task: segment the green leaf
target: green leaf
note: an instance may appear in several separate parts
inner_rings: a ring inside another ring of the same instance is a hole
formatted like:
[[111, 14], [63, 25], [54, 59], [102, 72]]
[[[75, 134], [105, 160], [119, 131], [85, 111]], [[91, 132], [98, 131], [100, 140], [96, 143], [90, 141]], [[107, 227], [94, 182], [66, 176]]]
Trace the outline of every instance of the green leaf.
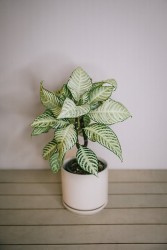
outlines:
[[73, 124], [71, 124], [65, 128], [58, 129], [55, 133], [55, 137], [54, 137], [56, 141], [57, 145], [57, 148], [59, 152], [60, 152], [62, 156], [63, 155], [70, 149], [74, 146], [77, 140], [77, 136], [76, 131]]
[[51, 128], [52, 127], [34, 127], [31, 135], [34, 136], [39, 135], [43, 133], [47, 133]]
[[93, 174], [97, 176], [98, 170], [98, 160], [95, 153], [91, 150], [88, 148], [81, 146], [80, 146], [77, 152], [77, 155], [76, 153], [78, 163], [82, 169], [83, 169], [91, 174]]
[[76, 106], [74, 102], [68, 98], [65, 99], [67, 100], [65, 100], [61, 111], [58, 117], [57, 118], [57, 119], [68, 118], [75, 118], [80, 116], [84, 116], [83, 115], [88, 113], [90, 110], [90, 106], [89, 104], [85, 104], [80, 106]]
[[47, 128], [51, 127], [55, 124], [56, 120], [52, 115], [51, 117], [51, 113], [47, 111], [44, 112], [44, 113], [36, 117], [36, 118], [31, 125], [33, 127], [40, 127]]
[[51, 92], [46, 89], [43, 87], [43, 83], [41, 81], [40, 86], [40, 98], [43, 105], [47, 108], [52, 109], [50, 108], [55, 108], [56, 106], [60, 106], [60, 102], [58, 98], [55, 94], [54, 92]]
[[122, 160], [122, 152], [120, 144], [116, 135], [111, 128], [110, 128], [103, 124], [91, 124], [91, 125], [87, 127], [84, 129], [87, 136], [90, 140], [95, 141], [99, 143], [111, 151], [116, 155]]
[[108, 99], [111, 95], [113, 90], [112, 86], [102, 86], [94, 88], [93, 89], [92, 91], [90, 91], [89, 99], [89, 101], [91, 104], [94, 103], [104, 101]]
[[59, 155], [58, 153], [54, 153], [50, 158], [49, 161], [50, 167], [53, 172], [56, 173], [60, 170], [62, 165], [62, 161], [60, 160]]
[[48, 160], [51, 156], [56, 150], [56, 142], [54, 138], [53, 140], [48, 143], [43, 149], [43, 158], [46, 160]]
[[78, 102], [80, 99], [80, 98], [85, 92], [90, 90], [92, 86], [92, 82], [91, 79], [85, 71], [80, 67], [79, 67], [75, 69], [70, 77], [70, 78], [67, 85], [69, 89], [72, 94], [73, 98]]
[[129, 112], [126, 108], [125, 106], [120, 103], [110, 99], [106, 101], [96, 109], [93, 110], [88, 113], [90, 114], [88, 114], [91, 119], [98, 123], [106, 124], [110, 124], [111, 125], [115, 123], [121, 122], [125, 120], [131, 116]]

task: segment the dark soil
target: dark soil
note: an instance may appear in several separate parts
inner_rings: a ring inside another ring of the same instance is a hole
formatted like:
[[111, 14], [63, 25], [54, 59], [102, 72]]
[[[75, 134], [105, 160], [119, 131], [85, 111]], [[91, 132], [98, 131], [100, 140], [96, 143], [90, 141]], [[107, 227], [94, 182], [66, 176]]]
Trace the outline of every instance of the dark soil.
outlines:
[[[69, 172], [71, 173], [84, 175], [88, 175], [91, 174], [87, 172], [81, 168], [79, 164], [78, 164], [76, 159], [71, 159], [65, 166], [64, 168]], [[99, 162], [98, 168], [98, 172], [100, 172], [106, 168], [106, 165], [102, 162], [99, 159], [98, 164]]]

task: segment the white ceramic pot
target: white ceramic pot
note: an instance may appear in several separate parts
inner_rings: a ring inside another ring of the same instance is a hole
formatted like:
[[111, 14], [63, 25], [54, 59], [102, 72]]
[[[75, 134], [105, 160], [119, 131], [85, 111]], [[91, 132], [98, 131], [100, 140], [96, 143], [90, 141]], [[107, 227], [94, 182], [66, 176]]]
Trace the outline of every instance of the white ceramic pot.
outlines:
[[71, 211], [79, 214], [83, 214], [87, 215], [96, 213], [103, 209], [107, 204], [108, 200], [108, 170], [106, 162], [102, 159], [98, 159], [101, 161], [106, 165], [105, 169], [99, 173], [98, 172], [98, 177], [95, 176], [90, 174], [86, 175], [75, 174], [71, 173], [66, 170], [65, 171], [65, 166], [68, 162], [68, 159], [65, 163], [61, 170], [62, 186], [62, 190], [63, 196], [62, 194], [63, 203], [66, 208]]

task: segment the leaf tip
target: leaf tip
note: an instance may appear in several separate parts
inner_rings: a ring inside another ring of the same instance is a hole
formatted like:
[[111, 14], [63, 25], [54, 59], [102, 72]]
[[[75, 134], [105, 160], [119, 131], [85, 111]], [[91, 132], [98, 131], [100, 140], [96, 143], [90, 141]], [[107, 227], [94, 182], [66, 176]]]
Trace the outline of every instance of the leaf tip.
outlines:
[[99, 172], [95, 172], [94, 175], [98, 178], [99, 178], [98, 173]]

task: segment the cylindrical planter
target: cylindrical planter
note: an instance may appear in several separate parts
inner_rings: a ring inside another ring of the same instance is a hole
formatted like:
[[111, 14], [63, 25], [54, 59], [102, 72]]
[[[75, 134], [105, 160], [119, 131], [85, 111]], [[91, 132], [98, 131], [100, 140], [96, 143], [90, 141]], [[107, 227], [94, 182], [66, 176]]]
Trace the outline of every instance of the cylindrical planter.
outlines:
[[102, 159], [100, 159], [105, 165], [105, 169], [102, 171], [98, 173], [98, 177], [95, 176], [90, 174], [86, 175], [75, 174], [69, 172], [65, 169], [65, 165], [69, 162], [67, 160], [61, 170], [62, 186], [62, 195], [63, 203], [66, 208], [71, 211], [79, 214], [83, 214], [87, 215], [96, 213], [103, 209], [107, 204], [108, 200], [108, 170], [106, 162]]

